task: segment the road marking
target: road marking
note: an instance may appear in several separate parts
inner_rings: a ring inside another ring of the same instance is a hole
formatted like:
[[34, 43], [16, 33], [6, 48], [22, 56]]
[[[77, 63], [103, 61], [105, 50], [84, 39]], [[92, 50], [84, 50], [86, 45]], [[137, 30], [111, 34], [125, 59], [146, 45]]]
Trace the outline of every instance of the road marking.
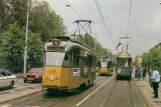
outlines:
[[77, 107], [81, 104], [92, 95], [97, 91], [108, 82], [114, 78], [114, 76], [112, 77], [107, 81], [103, 84], [90, 94], [77, 104], [76, 107]]

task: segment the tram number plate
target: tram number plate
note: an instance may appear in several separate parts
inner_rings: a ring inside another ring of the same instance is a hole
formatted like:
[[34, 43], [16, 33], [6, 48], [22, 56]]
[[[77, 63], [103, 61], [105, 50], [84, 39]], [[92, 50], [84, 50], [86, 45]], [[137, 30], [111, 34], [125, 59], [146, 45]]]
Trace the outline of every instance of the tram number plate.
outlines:
[[117, 73], [121, 73], [121, 69], [119, 69], [118, 68]]
[[33, 80], [33, 78], [28, 78], [28, 80]]

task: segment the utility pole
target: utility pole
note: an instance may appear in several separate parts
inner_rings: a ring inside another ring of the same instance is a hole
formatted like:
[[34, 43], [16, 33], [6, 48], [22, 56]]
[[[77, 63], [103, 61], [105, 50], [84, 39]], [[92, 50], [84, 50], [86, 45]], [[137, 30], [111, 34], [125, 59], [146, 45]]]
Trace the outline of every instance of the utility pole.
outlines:
[[27, 48], [28, 34], [28, 28], [29, 14], [29, 0], [28, 0], [27, 13], [26, 27], [26, 32], [25, 43], [25, 47], [24, 60], [24, 75], [26, 73], [27, 61]]

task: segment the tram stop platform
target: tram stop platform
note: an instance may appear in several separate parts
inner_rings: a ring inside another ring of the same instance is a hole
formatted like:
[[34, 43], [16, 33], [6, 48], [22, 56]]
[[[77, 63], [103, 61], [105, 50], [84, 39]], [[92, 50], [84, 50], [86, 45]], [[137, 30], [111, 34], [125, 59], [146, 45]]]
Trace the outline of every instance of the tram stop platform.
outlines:
[[140, 80], [136, 78], [133, 77], [134, 82], [136, 85], [145, 102], [147, 103], [148, 107], [161, 107], [161, 81], [159, 85], [160, 88], [158, 88], [158, 98], [153, 98], [154, 95], [153, 90], [150, 86], [149, 81], [149, 76], [150, 75], [146, 74], [146, 79], [145, 77], [144, 81], [142, 77]]

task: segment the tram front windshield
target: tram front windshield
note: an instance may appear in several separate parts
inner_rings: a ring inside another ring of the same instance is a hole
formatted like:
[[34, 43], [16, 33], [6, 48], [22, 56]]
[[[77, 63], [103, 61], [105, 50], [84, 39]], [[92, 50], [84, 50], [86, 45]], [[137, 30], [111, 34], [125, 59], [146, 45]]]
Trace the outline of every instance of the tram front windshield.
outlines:
[[107, 67], [107, 61], [101, 61], [101, 67], [104, 67], [102, 68]]
[[65, 53], [59, 52], [46, 52], [46, 65], [51, 66], [62, 66], [63, 61], [64, 59]]
[[126, 58], [121, 58], [117, 60], [118, 63], [117, 64], [118, 66], [122, 66], [127, 67], [129, 66], [129, 60]]

